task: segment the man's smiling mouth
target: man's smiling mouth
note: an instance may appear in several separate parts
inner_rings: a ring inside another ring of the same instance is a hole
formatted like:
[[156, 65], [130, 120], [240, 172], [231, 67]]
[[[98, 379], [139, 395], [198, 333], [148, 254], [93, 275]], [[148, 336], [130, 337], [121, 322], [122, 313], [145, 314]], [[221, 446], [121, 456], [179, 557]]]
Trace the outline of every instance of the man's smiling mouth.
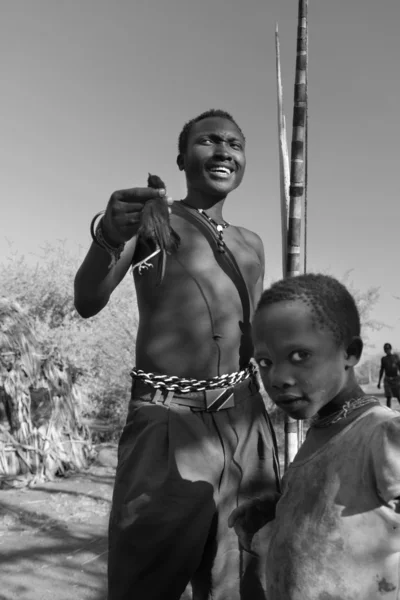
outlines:
[[207, 166], [207, 171], [222, 178], [228, 178], [233, 173], [234, 169], [233, 167], [225, 165], [212, 165], [208, 167]]

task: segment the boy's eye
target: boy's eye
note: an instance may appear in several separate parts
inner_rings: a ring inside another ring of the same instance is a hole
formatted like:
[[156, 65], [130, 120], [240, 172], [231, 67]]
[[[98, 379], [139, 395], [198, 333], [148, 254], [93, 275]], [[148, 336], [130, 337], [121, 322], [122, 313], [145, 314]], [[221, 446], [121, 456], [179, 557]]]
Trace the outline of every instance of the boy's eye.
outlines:
[[261, 368], [266, 368], [270, 367], [272, 363], [271, 362], [270, 360], [265, 358], [262, 358], [257, 360], [258, 363]]
[[297, 363], [305, 361], [308, 357], [309, 359], [310, 354], [309, 352], [301, 350], [300, 350], [292, 353], [291, 358], [293, 362]]

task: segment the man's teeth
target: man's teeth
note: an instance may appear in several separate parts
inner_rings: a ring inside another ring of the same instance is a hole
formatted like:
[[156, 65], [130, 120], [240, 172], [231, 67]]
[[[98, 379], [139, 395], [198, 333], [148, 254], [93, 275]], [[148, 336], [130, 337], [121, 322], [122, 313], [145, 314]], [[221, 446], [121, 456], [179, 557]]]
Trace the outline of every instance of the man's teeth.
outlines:
[[211, 170], [209, 171], [216, 172], [227, 174], [229, 175], [231, 172], [228, 168], [222, 167], [214, 167], [209, 169]]

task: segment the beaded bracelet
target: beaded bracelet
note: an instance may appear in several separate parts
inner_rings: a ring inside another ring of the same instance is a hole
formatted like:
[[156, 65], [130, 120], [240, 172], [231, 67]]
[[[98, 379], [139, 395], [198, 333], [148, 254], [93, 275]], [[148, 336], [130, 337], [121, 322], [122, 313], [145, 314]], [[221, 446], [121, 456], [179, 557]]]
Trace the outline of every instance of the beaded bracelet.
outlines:
[[[90, 231], [93, 242], [107, 252], [111, 256], [111, 260], [108, 268], [110, 269], [115, 266], [115, 265], [120, 258], [125, 246], [124, 242], [117, 247], [110, 244], [105, 240], [102, 226], [104, 211], [101, 211], [95, 215], [91, 222]], [[102, 216], [96, 228], [95, 227], [95, 222], [99, 216]]]

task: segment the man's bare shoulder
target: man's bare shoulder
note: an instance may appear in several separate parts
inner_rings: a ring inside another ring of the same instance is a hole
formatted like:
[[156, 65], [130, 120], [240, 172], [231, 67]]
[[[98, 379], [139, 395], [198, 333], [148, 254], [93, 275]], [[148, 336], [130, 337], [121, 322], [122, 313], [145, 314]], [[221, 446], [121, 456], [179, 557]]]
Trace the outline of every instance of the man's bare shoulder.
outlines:
[[255, 249], [257, 253], [262, 259], [264, 262], [264, 247], [263, 242], [260, 236], [256, 233], [244, 227], [238, 226], [234, 226], [236, 230], [240, 233], [247, 243], [248, 244]]
[[261, 247], [263, 248], [263, 243], [261, 237], [256, 233], [244, 227], [234, 225], [234, 228], [241, 233], [244, 238], [250, 243], [254, 246]]

